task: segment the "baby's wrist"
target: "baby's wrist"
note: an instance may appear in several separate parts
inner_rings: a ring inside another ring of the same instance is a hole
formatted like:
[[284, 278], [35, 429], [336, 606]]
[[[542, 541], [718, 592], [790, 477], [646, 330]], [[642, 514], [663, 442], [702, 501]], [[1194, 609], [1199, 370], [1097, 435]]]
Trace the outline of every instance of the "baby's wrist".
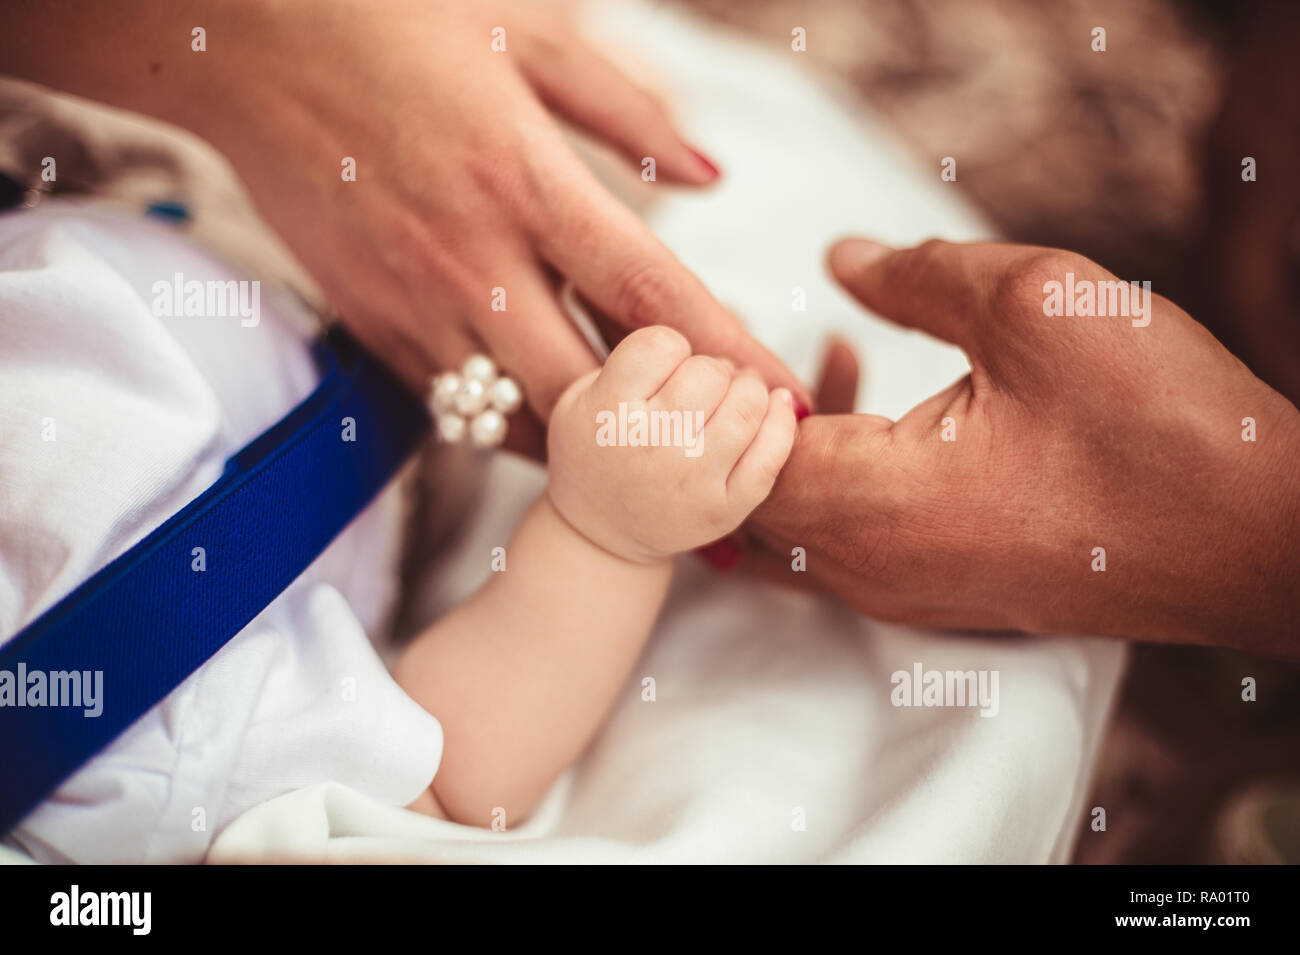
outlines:
[[634, 553], [631, 547], [621, 547], [612, 541], [617, 535], [598, 535], [587, 532], [580, 527], [581, 522], [571, 519], [557, 502], [549, 483], [543, 497], [545, 506], [553, 515], [555, 520], [563, 525], [573, 534], [604, 555], [623, 563], [652, 568], [671, 564], [676, 554], [659, 555], [640, 553]]

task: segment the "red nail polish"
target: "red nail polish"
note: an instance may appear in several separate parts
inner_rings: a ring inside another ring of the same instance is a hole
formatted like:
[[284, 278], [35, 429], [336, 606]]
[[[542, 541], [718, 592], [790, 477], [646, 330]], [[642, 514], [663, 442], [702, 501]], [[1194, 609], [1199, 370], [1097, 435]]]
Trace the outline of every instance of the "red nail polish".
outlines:
[[740, 539], [737, 535], [733, 534], [697, 549], [696, 553], [703, 559], [717, 570], [724, 572], [732, 570], [740, 563], [742, 556], [742, 548]]
[[716, 179], [720, 177], [721, 173], [717, 165], [704, 155], [694, 148], [688, 147], [689, 151], [708, 172], [711, 179]]
[[810, 415], [810, 410], [800, 399], [794, 398], [794, 409], [796, 421], [801, 421]]

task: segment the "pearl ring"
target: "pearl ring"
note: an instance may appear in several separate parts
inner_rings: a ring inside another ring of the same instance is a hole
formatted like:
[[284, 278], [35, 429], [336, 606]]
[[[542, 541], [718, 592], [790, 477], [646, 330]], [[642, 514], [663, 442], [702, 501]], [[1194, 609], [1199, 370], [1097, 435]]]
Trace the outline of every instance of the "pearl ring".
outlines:
[[474, 354], [465, 361], [459, 372], [448, 371], [433, 377], [429, 390], [428, 407], [435, 420], [438, 437], [449, 443], [461, 443], [467, 435], [473, 445], [483, 448], [496, 447], [504, 441], [508, 428], [506, 416], [522, 406], [523, 396], [520, 387], [512, 378], [500, 373], [492, 359], [485, 354]]

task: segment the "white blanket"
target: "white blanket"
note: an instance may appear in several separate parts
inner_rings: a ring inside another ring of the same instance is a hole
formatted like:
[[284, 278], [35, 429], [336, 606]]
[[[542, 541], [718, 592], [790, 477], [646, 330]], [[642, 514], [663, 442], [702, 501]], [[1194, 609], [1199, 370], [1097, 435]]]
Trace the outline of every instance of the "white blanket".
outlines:
[[[1085, 823], [1090, 772], [1125, 656], [1118, 643], [1084, 638], [996, 638], [921, 632], [863, 620], [832, 602], [714, 573], [686, 560], [656, 634], [609, 722], [580, 764], [529, 823], [498, 832], [467, 828], [392, 808], [337, 783], [320, 784], [275, 798], [245, 813], [217, 838], [208, 860], [399, 860], [484, 862], [1064, 862]], [[766, 52], [672, 14], [638, 5], [599, 4], [590, 13], [596, 34], [634, 49], [673, 84], [673, 104], [684, 127], [724, 167], [725, 183], [711, 192], [673, 195], [653, 209], [650, 222], [665, 241], [797, 371], [810, 378], [825, 334], [833, 328], [858, 343], [868, 371], [859, 409], [895, 416], [966, 372], [958, 351], [865, 315], [829, 284], [820, 261], [830, 239], [854, 231], [902, 244], [932, 236], [978, 238], [988, 231], [938, 175], [938, 157], [910, 157], [880, 129], [805, 75], [797, 52]], [[433, 575], [430, 605], [453, 604], [482, 580], [491, 547], [503, 542], [542, 480], [536, 469], [501, 455], [493, 464], [482, 510], [470, 535]], [[998, 713], [986, 719], [971, 707], [906, 708], [891, 706], [891, 674], [920, 664], [927, 670], [998, 670]], [[806, 291], [808, 311], [791, 310], [796, 287]], [[654, 701], [644, 699], [645, 679], [654, 679]]]

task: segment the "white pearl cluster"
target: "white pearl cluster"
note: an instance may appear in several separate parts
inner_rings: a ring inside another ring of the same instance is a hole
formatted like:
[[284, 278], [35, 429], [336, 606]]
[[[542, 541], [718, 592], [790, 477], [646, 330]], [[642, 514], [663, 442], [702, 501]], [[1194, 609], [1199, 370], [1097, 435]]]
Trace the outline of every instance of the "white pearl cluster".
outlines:
[[471, 443], [478, 447], [494, 447], [501, 444], [507, 434], [506, 416], [522, 405], [522, 391], [513, 379], [499, 373], [492, 359], [482, 354], [476, 354], [467, 359], [459, 372], [449, 371], [436, 376], [431, 383], [428, 404], [441, 439], [450, 443], [460, 443], [468, 433]]

